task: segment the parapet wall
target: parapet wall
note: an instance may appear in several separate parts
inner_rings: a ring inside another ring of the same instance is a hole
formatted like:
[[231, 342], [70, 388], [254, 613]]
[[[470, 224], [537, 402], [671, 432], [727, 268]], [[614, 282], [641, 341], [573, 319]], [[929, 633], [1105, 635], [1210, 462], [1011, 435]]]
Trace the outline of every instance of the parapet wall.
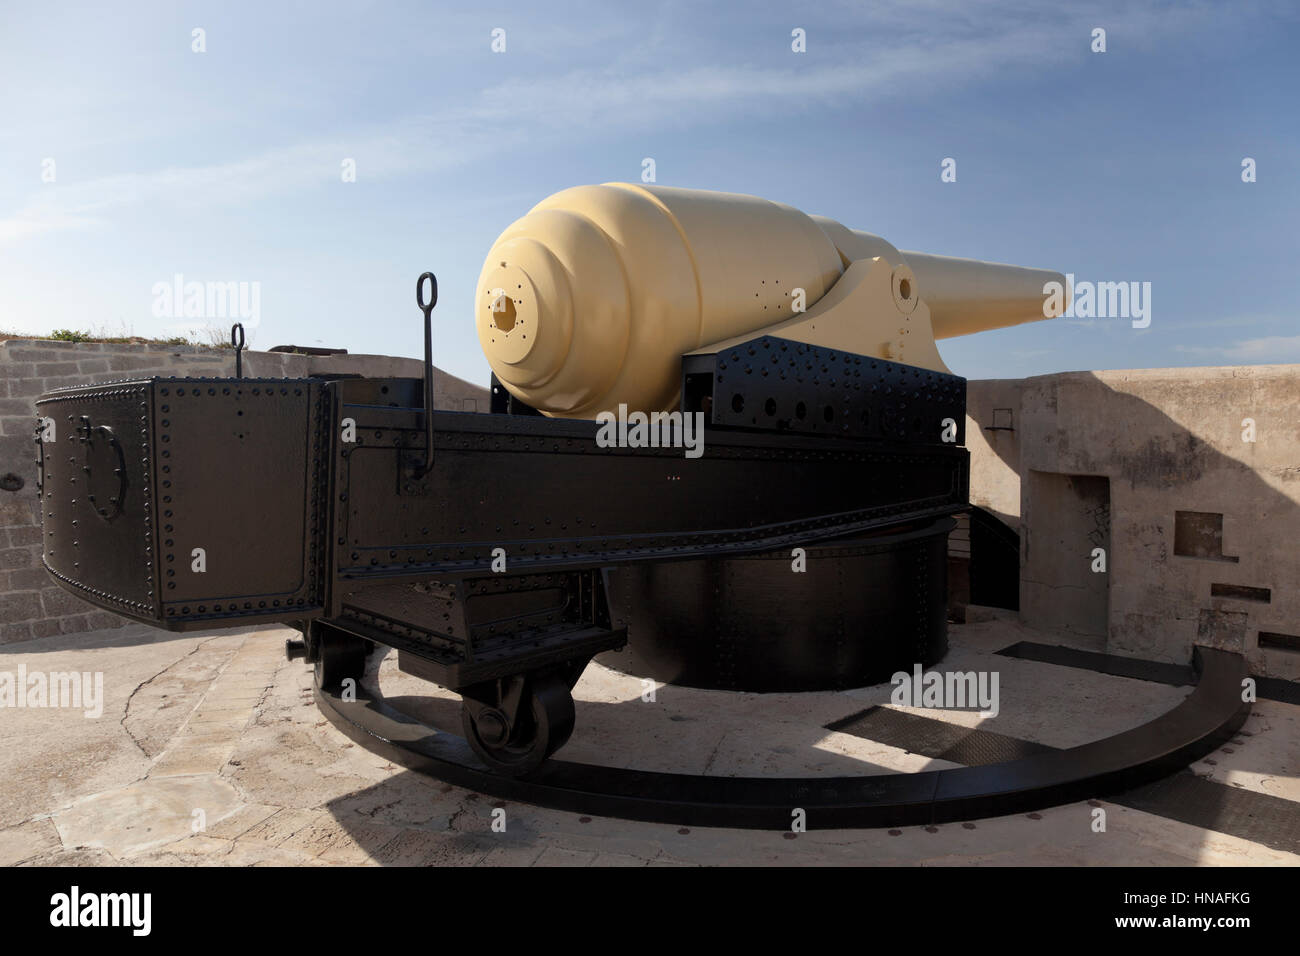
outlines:
[[[79, 343], [20, 339], [0, 342], [0, 644], [126, 624], [126, 619], [88, 605], [55, 584], [41, 565], [41, 527], [37, 500], [34, 434], [36, 397], [56, 387], [152, 376], [234, 376], [234, 351], [187, 345]], [[421, 377], [422, 362], [412, 359], [365, 355], [306, 355], [272, 352], [244, 352], [244, 376], [293, 378], [328, 373], [350, 373], [376, 377]], [[487, 411], [488, 391], [438, 370], [435, 374], [435, 408]], [[6, 488], [21, 483], [15, 491]]]
[[1254, 673], [1291, 679], [1300, 678], [1300, 370], [1298, 365], [1061, 373], [1025, 379], [969, 382], [967, 435], [972, 457], [971, 499], [1019, 529], [1021, 536], [1020, 613], [1026, 625], [1064, 632], [1114, 653], [1186, 663], [1194, 644], [1216, 645], [1246, 654]]

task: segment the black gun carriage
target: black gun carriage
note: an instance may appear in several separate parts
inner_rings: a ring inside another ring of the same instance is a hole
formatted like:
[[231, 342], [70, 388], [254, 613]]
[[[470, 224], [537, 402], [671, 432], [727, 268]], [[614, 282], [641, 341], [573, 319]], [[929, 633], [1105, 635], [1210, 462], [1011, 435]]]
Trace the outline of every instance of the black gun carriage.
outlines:
[[[178, 631], [282, 622], [303, 631], [299, 646], [323, 687], [361, 678], [369, 648], [395, 647], [401, 669], [458, 691], [464, 699], [464, 732], [479, 757], [499, 773], [526, 774], [564, 743], [575, 725], [571, 689], [592, 657], [645, 634], [644, 673], [706, 686], [786, 690], [869, 683], [918, 661], [934, 663], [946, 650], [945, 545], [950, 516], [967, 505], [967, 452], [942, 438], [942, 420], [964, 421], [964, 381], [957, 377], [767, 336], [738, 349], [683, 359], [683, 411], [705, 416], [704, 454], [692, 461], [678, 448], [601, 447], [596, 423], [540, 417], [495, 384], [489, 413], [427, 410], [434, 366], [426, 361], [426, 378], [153, 378], [58, 389], [38, 399], [38, 458], [47, 568], [62, 586], [92, 603], [154, 626]], [[780, 385], [753, 373], [776, 366], [798, 370]], [[789, 565], [799, 547], [818, 574], [793, 574]], [[832, 412], [798, 418], [800, 405]]]

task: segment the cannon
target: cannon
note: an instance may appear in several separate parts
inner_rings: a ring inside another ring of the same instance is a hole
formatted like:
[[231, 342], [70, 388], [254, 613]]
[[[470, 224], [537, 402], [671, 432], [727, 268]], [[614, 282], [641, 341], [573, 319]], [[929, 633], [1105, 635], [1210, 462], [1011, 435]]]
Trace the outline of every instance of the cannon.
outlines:
[[881, 238], [753, 196], [610, 183], [567, 190], [544, 201], [507, 229], [489, 252], [475, 289], [475, 325], [493, 374], [491, 410], [477, 414], [432, 408], [434, 281], [427, 273], [416, 288], [425, 323], [425, 378], [154, 378], [61, 388], [37, 399], [37, 439], [45, 566], [60, 585], [88, 602], [160, 628], [184, 630], [283, 622], [303, 632], [299, 648], [323, 688], [359, 680], [376, 644], [396, 649], [399, 668], [461, 693], [464, 737], [487, 768], [510, 777], [531, 775], [570, 737], [576, 720], [571, 690], [593, 656], [628, 645], [639, 674], [699, 686], [771, 692], [860, 685], [941, 658], [946, 649], [946, 534], [968, 503], [968, 456], [964, 444], [965, 381], [943, 365], [935, 339], [1045, 318], [1043, 286], [1059, 273], [899, 251]]
[[1052, 317], [1045, 309], [1044, 284], [1065, 281], [1058, 272], [899, 251], [881, 238], [757, 197], [655, 186], [608, 184], [568, 189], [548, 198], [507, 228], [488, 253], [477, 287], [476, 330], [495, 377], [513, 397], [551, 417], [588, 418], [622, 404], [645, 411], [674, 409], [680, 400], [682, 355], [737, 346], [761, 334], [948, 374], [934, 340]]

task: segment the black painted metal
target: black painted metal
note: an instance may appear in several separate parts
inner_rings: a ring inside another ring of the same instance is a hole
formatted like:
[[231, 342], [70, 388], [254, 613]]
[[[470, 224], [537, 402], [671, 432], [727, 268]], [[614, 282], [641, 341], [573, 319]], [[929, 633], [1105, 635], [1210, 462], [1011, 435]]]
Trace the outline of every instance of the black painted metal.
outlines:
[[809, 345], [772, 336], [762, 336], [716, 353], [687, 355], [683, 359], [682, 410], [705, 413], [707, 421], [719, 426], [808, 433], [845, 438], [874, 439], [924, 444], [964, 444], [965, 378], [852, 353]]
[[632, 668], [636, 674], [687, 686], [765, 692], [790, 692], [858, 687], [886, 681], [896, 671], [935, 664], [947, 651], [946, 592], [946, 541], [954, 520], [944, 517], [864, 537], [807, 546], [795, 555], [790, 548], [756, 555], [622, 566], [610, 575], [615, 613], [629, 625]]
[[[1110, 802], [1206, 829], [1225, 833], [1288, 852], [1300, 852], [1300, 818], [1292, 801], [1203, 778], [1187, 769], [1111, 796]], [[884, 707], [873, 707], [833, 723], [826, 728], [901, 748], [922, 756], [967, 765], [995, 764], [1024, 756], [1058, 750], [1045, 744]], [[1194, 668], [1186, 667], [1192, 678], [1188, 683], [1196, 684]]]
[[245, 347], [245, 332], [242, 323], [237, 322], [232, 326], [231, 333], [231, 345], [235, 351], [235, 376], [238, 380], [243, 378], [242, 369], [242, 352]]
[[[787, 574], [791, 598], [812, 580], [801, 602], [811, 621], [789, 627], [786, 643], [814, 636], [829, 653], [823, 658], [808, 646], [693, 679], [736, 688], [845, 686], [870, 680], [877, 647], [886, 668], [938, 658], [944, 641], [942, 572], [896, 534], [897, 555], [876, 541], [816, 550], [825, 541], [928, 524], [965, 506], [968, 456], [959, 446], [842, 441], [809, 435], [710, 429], [703, 458], [687, 459], [680, 448], [606, 448], [596, 444], [597, 424], [520, 415], [425, 414], [422, 379], [153, 379], [59, 390], [37, 402], [77, 444], [41, 445], [47, 567], [62, 584], [90, 601], [143, 621], [178, 630], [262, 621], [325, 621], [347, 633], [386, 643], [424, 661], [424, 673], [452, 688], [553, 663], [583, 661], [626, 640], [621, 624], [567, 618], [539, 631], [523, 618], [469, 641], [437, 599], [439, 588], [528, 590], [536, 575], [555, 575], [569, 593], [591, 588], [596, 569], [640, 565], [727, 559], [814, 546], [812, 565], [823, 577]], [[696, 624], [768, 625], [734, 602]], [[438, 467], [421, 475], [431, 421]], [[643, 586], [628, 606], [654, 607], [657, 597]], [[658, 631], [645, 626], [642, 645], [653, 657]], [[826, 599], [844, 603], [837, 613], [815, 607]], [[803, 663], [785, 675], [777, 667], [800, 658]]]
[[435, 412], [439, 467], [427, 478], [428, 492], [397, 508], [388, 503], [401, 485], [398, 450], [420, 446], [420, 435], [410, 408], [400, 404], [407, 380], [340, 381], [341, 414], [357, 421], [357, 443], [339, 448], [336, 463], [335, 529], [339, 540], [337, 574], [346, 583], [382, 577], [491, 571], [492, 549], [505, 549], [511, 570], [600, 565], [640, 560], [671, 560], [722, 553], [754, 553], [794, 544], [825, 540], [959, 511], [966, 506], [968, 454], [961, 447], [849, 442], [801, 435], [715, 430], [707, 433], [704, 457], [688, 460], [681, 449], [599, 447], [597, 423], [505, 415]]
[[[960, 444], [965, 384], [958, 378], [765, 337], [754, 348], [772, 360], [761, 367], [722, 355], [691, 357], [686, 381], [695, 389], [702, 375], [737, 394], [729, 376], [751, 374], [781, 383], [768, 427], [714, 413], [700, 457], [672, 447], [607, 447], [596, 422], [551, 420], [508, 398], [494, 379], [492, 415], [432, 411], [432, 317], [437, 282], [426, 272], [416, 285], [426, 327], [423, 379], [152, 379], [57, 390], [37, 403], [83, 446], [78, 457], [56, 441], [40, 445], [48, 568], [61, 584], [93, 602], [143, 621], [176, 630], [269, 621], [290, 621], [307, 634], [306, 657], [348, 669], [358, 638], [397, 647], [408, 670], [461, 690], [545, 671], [562, 684], [596, 653], [623, 645], [627, 631], [608, 613], [609, 568], [623, 568], [628, 616], [637, 619], [648, 661], [676, 657], [683, 681], [754, 690], [860, 685], [906, 664], [937, 661], [944, 649], [943, 518], [966, 506], [968, 456]], [[683, 597], [699, 567], [711, 567], [731, 584], [700, 616], [654, 620], [666, 592]], [[784, 564], [756, 556], [810, 547], [814, 577], [784, 573]], [[768, 643], [759, 631], [772, 623], [770, 597], [782, 587], [788, 628]], [[342, 651], [325, 656], [312, 635], [327, 627]], [[820, 423], [802, 421], [807, 402], [822, 410]], [[242, 327], [231, 329], [241, 377]], [[776, 420], [787, 402], [798, 421]], [[953, 427], [940, 438], [941, 414]]]
[[[997, 652], [1001, 655], [1020, 659], [1091, 670], [1106, 674], [1164, 683], [1184, 687], [1195, 682], [1194, 670], [1189, 666], [1075, 649], [1059, 645], [1051, 645], [1033, 642], [1018, 642]], [[1258, 698], [1300, 705], [1300, 683], [1279, 678], [1251, 675]]]
[[317, 686], [314, 695], [323, 712], [340, 730], [369, 749], [444, 781], [496, 796], [568, 811], [687, 825], [789, 830], [794, 809], [804, 809], [808, 829], [917, 825], [979, 818], [1031, 810], [1117, 792], [1163, 777], [1216, 748], [1242, 725], [1250, 710], [1240, 697], [1247, 666], [1238, 654], [1197, 647], [1195, 661], [1200, 678], [1195, 690], [1171, 711], [1140, 727], [1074, 748], [1033, 755], [998, 764], [933, 771], [852, 777], [746, 778], [657, 773], [552, 760], [526, 780], [498, 777], [483, 767], [462, 738], [440, 732], [415, 721], [361, 688], [354, 703]]
[[1187, 686], [1196, 683], [1196, 674], [1192, 666], [1101, 653], [1063, 646], [1021, 641], [997, 651], [1000, 656], [1091, 670], [1109, 675], [1156, 682], [1177, 686]]
[[334, 623], [347, 631], [397, 648], [402, 669], [448, 687], [458, 688], [575, 659], [588, 660], [596, 654], [626, 644], [626, 628], [613, 626], [606, 596], [608, 573], [598, 568], [575, 571], [392, 583], [368, 588], [352, 594]]
[[1256, 683], [1257, 694], [1260, 698], [1298, 705], [1300, 705], [1300, 682], [1257, 675], [1252, 675]]
[[[423, 314], [424, 347], [423, 404], [425, 428], [425, 443], [423, 463], [414, 476], [420, 478], [426, 476], [434, 468], [434, 427], [433, 420], [434, 398], [432, 328], [432, 311], [436, 305], [438, 297], [438, 285], [435, 275], [430, 272], [424, 272], [417, 281], [417, 304]], [[429, 283], [430, 292], [427, 301], [424, 291], [426, 278]]]
[[312, 380], [244, 379], [153, 379], [59, 390], [37, 400], [38, 413], [54, 420], [55, 441], [38, 443], [46, 567], [61, 584], [84, 599], [130, 617], [172, 629], [310, 618], [324, 612], [328, 577], [327, 551], [329, 394], [324, 383]]
[[490, 380], [490, 393], [489, 398], [490, 412], [494, 414], [525, 415], [535, 417], [542, 417], [542, 413], [513, 396], [493, 373]]

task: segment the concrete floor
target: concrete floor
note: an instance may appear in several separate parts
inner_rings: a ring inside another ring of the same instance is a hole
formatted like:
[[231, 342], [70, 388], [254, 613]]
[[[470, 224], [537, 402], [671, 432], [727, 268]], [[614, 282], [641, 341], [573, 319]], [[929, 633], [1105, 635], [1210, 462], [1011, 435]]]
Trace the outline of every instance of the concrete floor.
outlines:
[[[490, 799], [407, 771], [353, 744], [324, 720], [312, 702], [310, 669], [283, 657], [285, 630], [277, 627], [180, 635], [134, 626], [0, 646], [0, 672], [92, 671], [104, 674], [104, 708], [97, 720], [72, 709], [0, 708], [0, 864], [355, 865], [610, 865], [781, 864], [1030, 865], [1300, 864], [1300, 856], [1103, 801], [1071, 804], [1034, 813], [933, 827], [792, 833], [690, 828], [583, 816]], [[576, 687], [578, 728], [562, 755], [569, 760], [711, 774], [834, 775], [931, 769], [953, 765], [822, 728], [824, 724], [889, 699], [889, 684], [846, 692], [759, 696], [658, 686], [653, 703], [642, 701], [642, 681], [596, 663]], [[1158, 717], [1189, 690], [989, 655], [1018, 640], [1061, 642], [1005, 619], [954, 627], [944, 670], [995, 670], [1001, 674], [1001, 714], [986, 721], [973, 712], [925, 711], [926, 715], [1065, 748]], [[1236, 741], [1192, 767], [1200, 776], [1300, 803], [1300, 707], [1261, 701]], [[371, 677], [397, 705], [448, 731], [459, 729], [458, 697], [398, 672], [392, 653], [372, 659]], [[505, 808], [505, 832], [491, 830], [495, 807]], [[1095, 807], [1106, 810], [1106, 832], [1092, 830]]]

